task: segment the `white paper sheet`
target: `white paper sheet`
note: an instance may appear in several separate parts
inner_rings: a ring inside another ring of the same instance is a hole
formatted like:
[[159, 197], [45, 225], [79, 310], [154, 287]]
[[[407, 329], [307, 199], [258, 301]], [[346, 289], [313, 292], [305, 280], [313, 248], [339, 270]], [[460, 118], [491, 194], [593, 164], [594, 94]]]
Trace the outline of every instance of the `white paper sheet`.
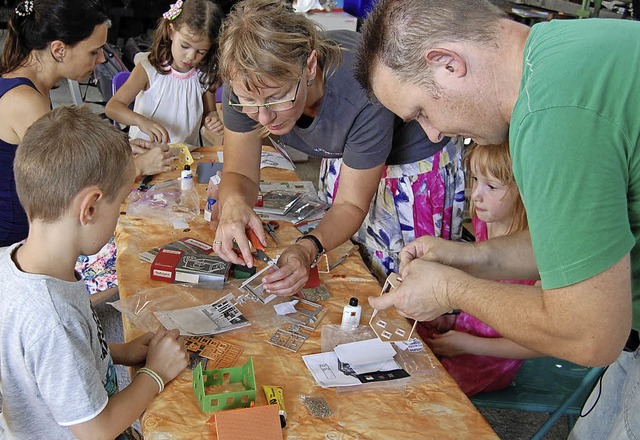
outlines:
[[229, 294], [212, 304], [209, 304], [187, 308], [174, 310], [153, 312], [156, 317], [166, 329], [170, 330], [175, 328], [179, 329], [181, 335], [186, 336], [212, 335], [250, 325], [250, 323], [235, 306], [229, 301], [233, 298], [233, 294]]
[[396, 352], [390, 343], [381, 341], [377, 338], [367, 340], [344, 344], [337, 345], [334, 350], [338, 358], [343, 362], [353, 365], [362, 365], [375, 363], [391, 359], [395, 356]]
[[[346, 374], [339, 369], [339, 362], [348, 363], [350, 368], [357, 374], [362, 374], [395, 370], [401, 368], [393, 358], [396, 353], [391, 344], [381, 342], [376, 338], [358, 342], [338, 345], [333, 352], [325, 352], [313, 355], [302, 356], [304, 362], [319, 386], [326, 388], [331, 387], [339, 387], [361, 385], [362, 383], [358, 378]], [[346, 359], [352, 360], [356, 359], [375, 359], [374, 361], [357, 363], [348, 362]]]

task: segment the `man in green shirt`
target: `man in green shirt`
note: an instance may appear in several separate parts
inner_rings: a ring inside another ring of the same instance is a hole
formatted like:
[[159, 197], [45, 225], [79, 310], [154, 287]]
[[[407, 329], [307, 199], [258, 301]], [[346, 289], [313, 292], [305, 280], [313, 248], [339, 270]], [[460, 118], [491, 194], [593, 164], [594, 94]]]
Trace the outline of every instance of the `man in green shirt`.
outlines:
[[[528, 214], [530, 231], [477, 244], [453, 243], [426, 236], [406, 246], [401, 253], [402, 286], [393, 293], [370, 301], [374, 308], [396, 307], [403, 314], [419, 320], [429, 320], [458, 307], [479, 318], [507, 337], [531, 349], [586, 365], [610, 365], [592, 402], [588, 400], [584, 409], [594, 408], [571, 432], [577, 438], [636, 438], [640, 432], [640, 355], [637, 331], [640, 327], [640, 84], [636, 77], [640, 67], [640, 23], [620, 20], [569, 20], [541, 23], [531, 28], [512, 21], [488, 0], [381, 0], [365, 23], [358, 67], [360, 83], [385, 106], [406, 120], [417, 119], [433, 143], [445, 136], [462, 135], [482, 144], [497, 144], [509, 139], [515, 176]], [[540, 276], [542, 287], [498, 284], [490, 279], [529, 279]]]

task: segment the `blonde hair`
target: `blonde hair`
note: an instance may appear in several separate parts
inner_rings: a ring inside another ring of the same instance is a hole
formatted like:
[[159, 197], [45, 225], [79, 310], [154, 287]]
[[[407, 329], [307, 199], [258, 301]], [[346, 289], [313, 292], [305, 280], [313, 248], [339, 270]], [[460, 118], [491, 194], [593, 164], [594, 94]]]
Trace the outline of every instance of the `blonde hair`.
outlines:
[[318, 61], [325, 75], [330, 75], [341, 62], [341, 49], [336, 43], [321, 36], [321, 28], [301, 14], [294, 12], [290, 5], [281, 0], [245, 0], [236, 4], [224, 22], [220, 36], [219, 60], [221, 78], [225, 81], [237, 78], [243, 81], [247, 90], [254, 90], [265, 85], [264, 80], [268, 78], [284, 81], [294, 81], [299, 79], [307, 59], [313, 50], [318, 51]]
[[[512, 222], [508, 232], [510, 234], [528, 229], [528, 223], [525, 208], [513, 174], [511, 159], [508, 142], [497, 145], [483, 145], [473, 144], [467, 147], [464, 156], [464, 165], [469, 175], [473, 167], [485, 175], [491, 176], [498, 180], [503, 184], [508, 187], [508, 193], [513, 193], [514, 197], [514, 201], [511, 214]], [[476, 218], [476, 212], [474, 203], [472, 197], [470, 200], [470, 215]]]
[[45, 115], [31, 125], [17, 149], [14, 164], [15, 183], [19, 199], [27, 215], [30, 220], [39, 219], [45, 222], [53, 222], [61, 217], [76, 195], [84, 188], [95, 185], [102, 190], [107, 201], [113, 201], [126, 181], [128, 167], [133, 166], [132, 154], [126, 134], [118, 130], [85, 107], [60, 107]]

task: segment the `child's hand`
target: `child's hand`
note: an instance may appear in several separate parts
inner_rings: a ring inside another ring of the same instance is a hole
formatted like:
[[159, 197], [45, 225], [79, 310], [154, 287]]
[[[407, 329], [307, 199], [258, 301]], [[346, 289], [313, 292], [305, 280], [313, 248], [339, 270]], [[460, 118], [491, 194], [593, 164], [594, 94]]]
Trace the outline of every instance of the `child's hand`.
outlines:
[[168, 132], [164, 126], [150, 119], [146, 118], [143, 123], [138, 125], [141, 131], [148, 135], [151, 141], [161, 143], [170, 143], [170, 138]]
[[175, 378], [188, 364], [189, 357], [182, 338], [181, 338], [177, 329], [169, 331], [163, 329], [159, 329], [150, 341], [146, 358], [146, 366], [154, 371], [161, 376], [165, 384]]
[[137, 176], [154, 175], [159, 173], [171, 171], [174, 167], [173, 164], [176, 159], [169, 151], [165, 151], [160, 147], [156, 147], [135, 156], [134, 158]]
[[129, 142], [133, 152], [134, 156], [140, 154], [147, 152], [147, 151], [157, 147], [162, 149], [164, 152], [169, 150], [168, 144], [163, 144], [139, 138], [134, 139], [130, 139]]
[[224, 130], [224, 126], [218, 115], [217, 111], [213, 111], [206, 115], [204, 122], [204, 125], [206, 129], [217, 135], [222, 135]]
[[155, 335], [153, 332], [149, 332], [131, 341], [124, 344], [124, 357], [122, 363], [123, 365], [132, 366], [144, 363], [146, 358], [150, 342]]
[[471, 353], [474, 341], [477, 337], [466, 333], [453, 330], [441, 335], [434, 335], [432, 339], [427, 342], [433, 352], [438, 356], [453, 357]]

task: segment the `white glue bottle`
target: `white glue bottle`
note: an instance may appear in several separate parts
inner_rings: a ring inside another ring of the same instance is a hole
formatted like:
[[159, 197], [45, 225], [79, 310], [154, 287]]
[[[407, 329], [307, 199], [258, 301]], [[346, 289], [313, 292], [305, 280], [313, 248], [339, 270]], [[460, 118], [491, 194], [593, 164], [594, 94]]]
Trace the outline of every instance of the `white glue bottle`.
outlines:
[[349, 301], [349, 304], [344, 307], [343, 312], [342, 318], [341, 325], [344, 329], [350, 329], [358, 326], [360, 322], [362, 308], [358, 304], [358, 300], [356, 297], [352, 297]]
[[181, 172], [181, 176], [180, 185], [182, 191], [186, 191], [190, 190], [194, 188], [193, 173], [189, 165], [185, 165], [183, 170]]
[[184, 168], [181, 172], [180, 187], [181, 192], [177, 202], [178, 202], [179, 211], [187, 218], [187, 222], [192, 220], [194, 216], [198, 216], [200, 212], [199, 208], [200, 202], [198, 193], [194, 186], [193, 173], [189, 165], [185, 165]]
[[218, 172], [217, 174], [210, 177], [209, 183], [206, 191], [207, 195], [207, 201], [206, 206], [204, 212], [204, 217], [205, 221], [210, 222], [212, 219], [212, 210], [214, 205], [217, 201], [218, 197], [218, 189], [221, 179]]

